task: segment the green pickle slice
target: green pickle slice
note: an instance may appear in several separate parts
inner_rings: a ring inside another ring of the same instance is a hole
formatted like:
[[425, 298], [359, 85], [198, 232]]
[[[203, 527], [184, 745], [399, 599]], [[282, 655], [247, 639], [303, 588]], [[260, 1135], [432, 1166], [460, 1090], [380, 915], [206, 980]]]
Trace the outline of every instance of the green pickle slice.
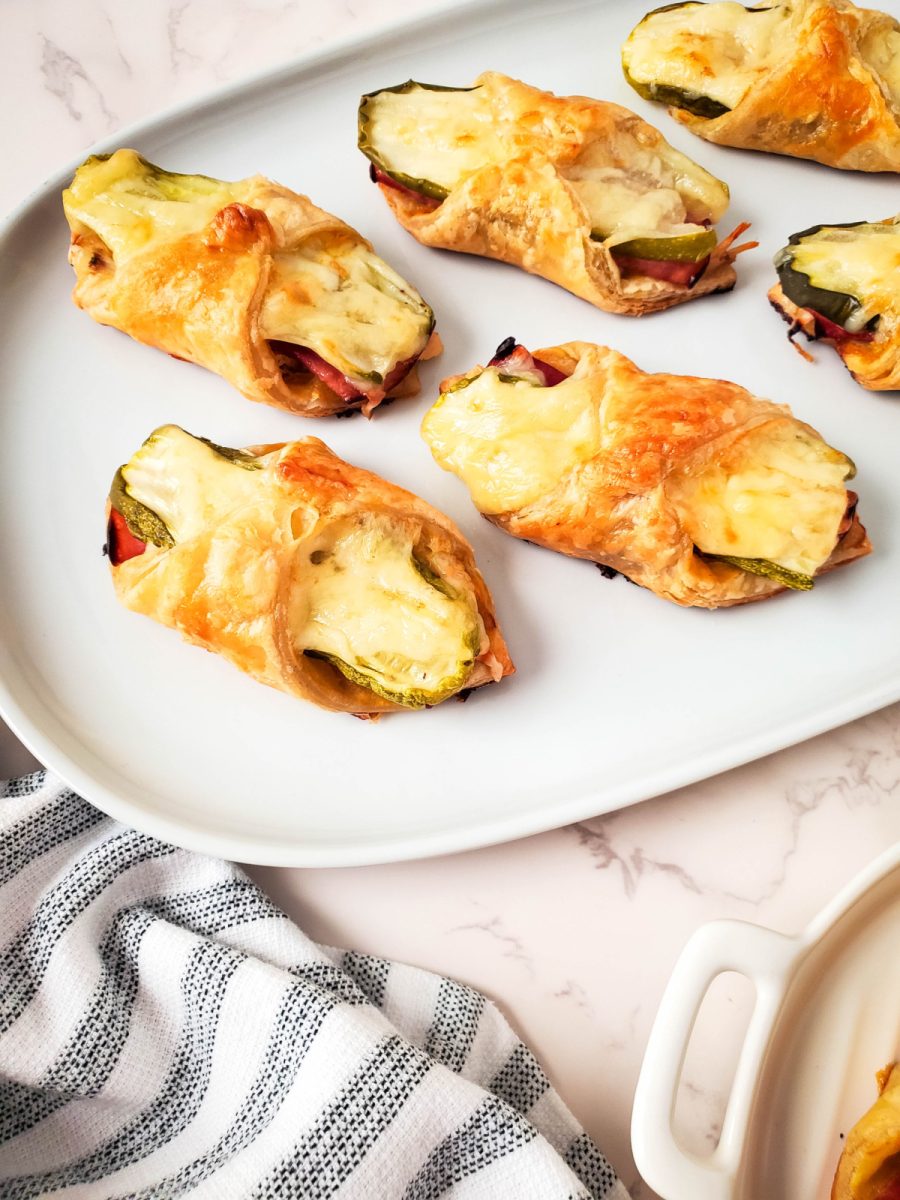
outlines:
[[893, 219], [882, 222], [817, 225], [790, 236], [787, 244], [775, 254], [774, 263], [784, 294], [798, 307], [810, 309], [853, 334], [875, 326], [880, 314], [878, 310], [886, 294], [897, 293], [896, 275], [900, 246], [900, 227]]
[[[677, 262], [697, 262], [710, 255], [717, 243], [717, 236], [714, 230], [704, 230], [681, 235], [642, 236], [611, 246], [613, 254], [642, 259]], [[592, 236], [602, 241], [602, 236], [592, 232]]]
[[811, 590], [814, 585], [814, 580], [811, 576], [790, 570], [776, 563], [763, 559], [755, 559], [724, 555], [704, 555], [706, 557], [727, 563], [749, 573], [772, 579], [793, 590]]

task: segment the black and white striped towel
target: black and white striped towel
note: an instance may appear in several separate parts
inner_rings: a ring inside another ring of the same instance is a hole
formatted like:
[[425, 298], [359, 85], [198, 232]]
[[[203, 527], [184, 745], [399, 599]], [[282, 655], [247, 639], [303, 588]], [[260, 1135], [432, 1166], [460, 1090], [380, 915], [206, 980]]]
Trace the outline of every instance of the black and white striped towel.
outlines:
[[115, 823], [42, 771], [0, 786], [0, 1194], [3, 1200], [62, 1195], [68, 1199], [201, 1197], [324, 1200], [488, 1200], [628, 1200], [609, 1165], [553, 1092], [537, 1062], [490, 1003], [467, 987], [410, 967], [315, 945], [233, 865], [183, 851]]

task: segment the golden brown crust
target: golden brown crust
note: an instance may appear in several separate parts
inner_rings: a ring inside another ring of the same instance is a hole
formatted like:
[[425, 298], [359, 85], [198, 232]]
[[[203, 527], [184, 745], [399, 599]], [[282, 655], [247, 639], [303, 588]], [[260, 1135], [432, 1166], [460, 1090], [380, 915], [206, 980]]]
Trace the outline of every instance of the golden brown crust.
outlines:
[[[804, 429], [810, 428], [792, 417], [788, 407], [758, 398], [731, 382], [666, 374], [646, 374], [618, 351], [580, 341], [534, 351], [536, 357], [570, 375], [580, 363], [603, 407], [602, 452], [565, 476], [554, 490], [522, 509], [488, 517], [512, 535], [572, 556], [607, 565], [664, 598], [681, 605], [711, 608], [731, 606], [768, 597], [786, 589], [775, 580], [743, 571], [727, 563], [699, 556], [667, 492], [667, 477], [673, 469], [699, 464], [718, 455], [752, 429], [771, 421], [789, 421]], [[871, 552], [871, 546], [855, 512], [822, 572]]]
[[[244, 202], [226, 205], [204, 230], [160, 244], [117, 263], [99, 236], [84, 228], [73, 230], [69, 258], [76, 275], [73, 301], [100, 323], [120, 329], [137, 340], [215, 372], [233, 384], [247, 398], [308, 416], [325, 416], [359, 407], [365, 402], [347, 402], [312, 373], [283, 372], [258, 324], [275, 251], [295, 249], [311, 238], [325, 236], [351, 240], [372, 249], [369, 242], [341, 220], [319, 208], [307, 198], [259, 176], [240, 182]], [[419, 390], [415, 367], [392, 394], [410, 395]]]
[[[475, 82], [489, 98], [495, 117], [515, 121], [521, 130], [522, 153], [501, 164], [487, 165], [469, 176], [437, 207], [381, 182], [381, 191], [401, 225], [424, 245], [474, 254], [510, 263], [553, 282], [606, 311], [635, 316], [655, 312], [710, 293], [731, 290], [736, 278], [732, 263], [736, 251], [724, 244], [716, 249], [703, 276], [691, 288], [643, 276], [623, 277], [610, 251], [593, 239], [587, 210], [560, 170], [578, 157], [590, 143], [607, 141], [624, 130], [632, 130], [646, 147], [665, 143], [660, 132], [620, 105], [577, 96], [559, 97], [498, 73], [486, 72]], [[541, 140], [529, 137], [528, 126], [541, 124]], [[553, 159], [540, 149], [542, 143], [554, 146]]]
[[[891, 308], [881, 314], [875, 334], [871, 342], [851, 338], [836, 340], [824, 336], [819, 339], [833, 346], [856, 381], [867, 390], [880, 391], [900, 391], [900, 315]], [[815, 315], [808, 309], [798, 306], [786, 296], [779, 282], [769, 290], [768, 297], [773, 306], [797, 329], [803, 331], [811, 340], [817, 338]]]
[[847, 1134], [834, 1179], [831, 1194], [832, 1200], [888, 1200], [900, 1194], [900, 1064], [894, 1062], [877, 1073], [879, 1098]]
[[259, 681], [328, 709], [372, 717], [404, 708], [349, 680], [327, 662], [298, 653], [292, 642], [288, 618], [290, 590], [300, 548], [309, 537], [332, 524], [362, 513], [381, 514], [413, 535], [413, 544], [450, 586], [472, 597], [486, 631], [473, 670], [461, 687], [469, 689], [511, 674], [515, 671], [495, 617], [492, 597], [476, 565], [470, 545], [449, 518], [409, 492], [337, 457], [317, 438], [307, 438], [292, 443], [249, 448], [255, 454], [274, 452], [270, 461], [254, 475], [259, 480], [259, 501], [232, 513], [196, 536], [165, 550], [149, 544], [144, 553], [110, 568], [118, 597], [128, 607], [179, 631], [187, 641], [219, 654]]
[[900, 113], [888, 98], [874, 70], [864, 60], [859, 48], [863, 38], [874, 31], [900, 29], [896, 20], [884, 13], [857, 7], [847, 0], [793, 0], [790, 26], [779, 34], [780, 59], [754, 83], [735, 108], [715, 118], [703, 118], [673, 107], [669, 114], [700, 137], [714, 143], [811, 159], [837, 168], [870, 172], [900, 171]]

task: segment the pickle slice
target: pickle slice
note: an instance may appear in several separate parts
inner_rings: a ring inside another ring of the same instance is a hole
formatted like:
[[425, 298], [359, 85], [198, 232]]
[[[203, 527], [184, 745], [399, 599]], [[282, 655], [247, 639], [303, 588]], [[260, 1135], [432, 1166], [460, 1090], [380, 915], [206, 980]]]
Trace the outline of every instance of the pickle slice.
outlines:
[[768, 578], [780, 583], [786, 587], [795, 590], [811, 590], [814, 585], [814, 577], [793, 571], [768, 560], [744, 558], [736, 556], [720, 555], [706, 555], [706, 557], [727, 563], [747, 572]]
[[482, 625], [470, 599], [456, 592], [439, 573], [435, 564], [423, 561], [404, 526], [378, 514], [348, 520], [327, 527], [299, 549], [289, 607], [289, 623], [297, 652], [326, 660], [346, 678], [388, 700], [413, 709], [436, 704], [458, 691], [471, 673], [481, 643]]
[[883, 222], [818, 225], [790, 236], [788, 244], [775, 255], [774, 261], [784, 294], [799, 307], [809, 309], [851, 333], [858, 333], [874, 323], [882, 311], [898, 298], [897, 272], [900, 261], [900, 226], [890, 219]]
[[167, 526], [157, 513], [130, 494], [121, 468], [116, 472], [110, 490], [109, 499], [112, 509], [120, 513], [132, 535], [146, 543], [150, 543], [162, 548], [169, 548], [176, 543]]
[[611, 247], [614, 253], [634, 258], [676, 262], [697, 262], [707, 257], [716, 246], [717, 236], [714, 230], [701, 230], [696, 232], [679, 235], [640, 236], [617, 244]]
[[627, 82], [645, 99], [662, 103], [705, 119], [713, 119], [735, 108], [758, 76], [768, 69], [777, 53], [779, 28], [790, 15], [786, 6], [747, 7], [729, 0], [712, 3], [687, 2], [667, 5], [649, 13], [634, 28], [622, 48], [622, 66]]
[[358, 114], [358, 147], [376, 167], [402, 186], [434, 199], [443, 200], [458, 181], [495, 156], [498, 140], [486, 113], [484, 99], [477, 88], [455, 88], [409, 81], [361, 97]]

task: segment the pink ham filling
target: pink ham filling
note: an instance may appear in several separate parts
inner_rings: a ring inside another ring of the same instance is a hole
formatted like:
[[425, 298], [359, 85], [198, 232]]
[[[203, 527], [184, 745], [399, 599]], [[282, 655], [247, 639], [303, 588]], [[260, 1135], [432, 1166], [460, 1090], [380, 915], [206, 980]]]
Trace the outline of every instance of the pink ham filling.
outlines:
[[814, 319], [816, 326], [816, 332], [818, 336], [827, 338], [836, 342], [852, 340], [856, 341], [869, 342], [873, 340], [875, 335], [874, 330], [864, 329], [857, 332], [849, 332], [841, 326], [831, 321], [815, 310], [808, 309]]
[[370, 164], [369, 173], [373, 182], [389, 187], [416, 200], [419, 205], [428, 211], [432, 211], [441, 205], [441, 200], [426, 195], [399, 183], [389, 175], [377, 168], [374, 164]]
[[110, 513], [107, 532], [107, 551], [112, 565], [117, 566], [126, 561], [143, 553], [146, 549], [146, 543], [132, 534], [123, 516], [118, 510], [112, 509]]
[[502, 352], [490, 360], [488, 366], [497, 368], [504, 373], [513, 375], [525, 372], [534, 372], [543, 376], [544, 386], [553, 387], [568, 377], [565, 374], [549, 364], [533, 356], [521, 345], [514, 342], [512, 350], [507, 351], [506, 346], [514, 339], [508, 339], [497, 349]]
[[614, 260], [624, 275], [640, 275], [658, 279], [671, 283], [690, 287], [701, 277], [709, 262], [709, 255], [696, 262], [680, 262], [639, 258], [623, 255], [616, 255], [613, 249]]
[[312, 350], [281, 341], [271, 341], [269, 346], [277, 353], [291, 357], [305, 370], [316, 376], [337, 395], [348, 403], [360, 400], [377, 403], [402, 381], [418, 360], [422, 351], [395, 365], [381, 385], [369, 384], [362, 385], [350, 379]]

